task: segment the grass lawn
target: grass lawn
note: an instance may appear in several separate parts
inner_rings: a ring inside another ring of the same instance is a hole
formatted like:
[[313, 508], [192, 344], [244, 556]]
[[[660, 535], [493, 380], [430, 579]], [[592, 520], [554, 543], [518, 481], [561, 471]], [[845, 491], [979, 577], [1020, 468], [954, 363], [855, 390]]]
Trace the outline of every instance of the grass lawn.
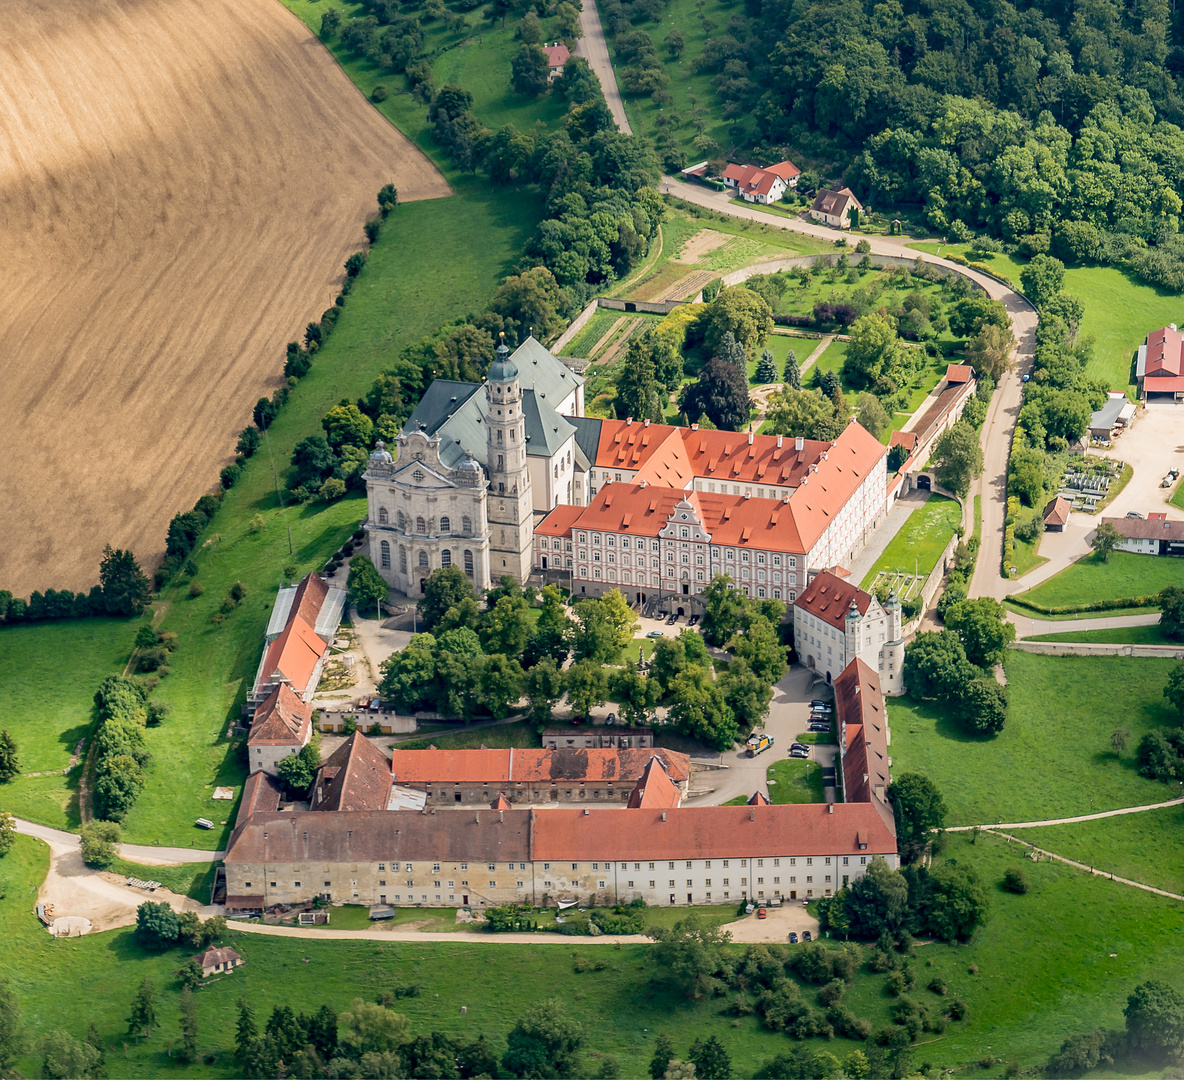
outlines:
[[1047, 562], [1048, 558], [1038, 555], [1040, 536], [1036, 540], [1030, 542], [1017, 538], [1009, 566], [1013, 565], [1017, 568], [1013, 580], [1018, 580], [1028, 573]]
[[909, 515], [900, 531], [890, 540], [881, 557], [865, 577], [862, 588], [869, 588], [879, 573], [889, 571], [915, 573], [924, 579], [936, 564], [941, 553], [961, 522], [961, 508], [956, 500], [932, 493], [927, 501]]
[[821, 767], [815, 762], [803, 759], [783, 759], [770, 764], [767, 770], [769, 800], [775, 804], [798, 803], [820, 803], [825, 801]]
[[[1180, 838], [1184, 833], [1184, 806], [1177, 805], [1151, 811], [1085, 822], [1021, 830], [1015, 834], [1019, 840], [1025, 840], [1043, 849], [1129, 879], [1184, 895], [1184, 865]], [[1164, 796], [1173, 797], [1180, 792], [1167, 789]]]
[[4, 715], [3, 724], [17, 742], [21, 769], [29, 772], [65, 769], [78, 742], [88, 733], [92, 722], [93, 694], [102, 678], [126, 665], [138, 625], [127, 619], [95, 618], [11, 625], [0, 628], [0, 713]]
[[1093, 603], [1098, 601], [1156, 594], [1169, 585], [1184, 585], [1184, 564], [1177, 560], [1140, 555], [1126, 552], [1112, 552], [1108, 563], [1091, 553], [1034, 588], [1016, 595], [1025, 601], [1047, 607], [1061, 607]]
[[427, 749], [431, 744], [440, 749], [478, 749], [483, 745], [489, 748], [539, 748], [542, 741], [528, 721], [517, 721], [511, 723], [475, 728], [458, 727], [448, 732], [436, 733], [422, 739], [410, 740], [396, 744], [399, 749]]
[[[234, 1077], [242, 1074], [232, 1057], [237, 1000], [249, 996], [261, 1027], [273, 1006], [297, 1003], [306, 1012], [324, 1002], [340, 1012], [354, 996], [371, 1001], [400, 985], [418, 984], [423, 992], [396, 1003], [416, 1033], [434, 1030], [471, 1039], [484, 1032], [501, 1054], [506, 1033], [528, 1006], [552, 995], [564, 1000], [584, 1025], [589, 1049], [579, 1075], [593, 1075], [599, 1052], [617, 1056], [624, 1076], [644, 1076], [657, 1034], [666, 1034], [683, 1053], [695, 1038], [719, 1037], [732, 1059], [734, 1076], [754, 1075], [762, 1061], [786, 1049], [785, 1037], [763, 1030], [757, 1018], [723, 1016], [720, 999], [687, 1002], [652, 982], [647, 946], [602, 946], [580, 938], [560, 944], [518, 945], [481, 942], [395, 943], [262, 937], [229, 930], [226, 940], [247, 960], [235, 975], [206, 984], [197, 993], [200, 1061], [186, 1068], [166, 1053], [176, 1040], [181, 950], [152, 955], [139, 948], [130, 929], [55, 941], [38, 926], [31, 909], [48, 861], [44, 845], [22, 836], [0, 864], [0, 967], [12, 981], [33, 1039], [58, 1027], [81, 1039], [92, 1020], [105, 1040], [110, 1073], [123, 1077]], [[973, 1064], [989, 1053], [1037, 1070], [1070, 1032], [1122, 1025], [1121, 1008], [1134, 986], [1153, 975], [1178, 985], [1184, 978], [1184, 946], [1178, 933], [1179, 907], [1168, 900], [1082, 875], [1058, 864], [1021, 862], [1016, 849], [995, 838], [951, 836], [945, 856], [975, 868], [991, 896], [991, 918], [968, 946], [926, 945], [911, 962], [919, 981], [915, 999], [937, 1005], [923, 985], [938, 976], [969, 1005], [970, 1022], [950, 1025], [943, 1037], [917, 1045], [914, 1063], [984, 1074]], [[862, 969], [846, 993], [845, 1004], [877, 1029], [889, 1023], [885, 978]], [[155, 982], [160, 1027], [149, 1041], [124, 1047], [127, 1008], [143, 977]], [[1007, 867], [1022, 864], [1032, 889], [1023, 897], [1004, 893], [996, 886]], [[838, 1040], [806, 1045], [844, 1056], [855, 1044]], [[678, 908], [650, 911], [652, 922], [674, 922], [688, 913]], [[731, 922], [733, 908], [695, 909], [710, 921]], [[412, 910], [409, 919], [450, 920], [454, 913]], [[577, 956], [606, 964], [603, 971], [575, 972]], [[40, 1062], [30, 1054], [17, 1063], [25, 1075], [37, 1074]]]
[[[918, 771], [929, 775], [941, 790], [949, 808], [948, 825], [1040, 820], [1091, 813], [1097, 811], [1154, 803], [1172, 797], [1175, 788], [1137, 775], [1134, 751], [1146, 731], [1177, 725], [1177, 721], [1161, 694], [1174, 661], [1119, 657], [1046, 657], [1010, 650], [1005, 661], [1011, 703], [1005, 729], [992, 739], [966, 737], [933, 703], [895, 697], [889, 705], [894, 773]], [[1119, 759], [1110, 750], [1110, 733], [1118, 727], [1131, 731], [1130, 746]]]
[[[1095, 338], [1093, 357], [1087, 369], [1088, 376], [1104, 379], [1115, 389], [1131, 392], [1135, 357], [1148, 332], [1172, 322], [1179, 322], [1180, 296], [1138, 282], [1134, 277], [1115, 267], [1076, 267], [1065, 270], [1064, 289], [1082, 300], [1085, 312], [1080, 331]], [[981, 261], [1019, 287], [1024, 260], [997, 253]], [[931, 243], [916, 243], [908, 246], [932, 253], [955, 253], [967, 256], [966, 246]]]
[[1167, 645], [1180, 644], [1167, 638], [1158, 625], [1147, 625], [1108, 629], [1057, 633], [1035, 636], [1025, 640], [1060, 642], [1098, 642], [1102, 643]]
[[[148, 881], [157, 881], [168, 890], [183, 896], [188, 896], [205, 904], [209, 904], [216, 864], [209, 862], [198, 862], [167, 866], [152, 866], [117, 858], [109, 869], [111, 873]], [[151, 899], [151, 894], [145, 894], [145, 899]]]

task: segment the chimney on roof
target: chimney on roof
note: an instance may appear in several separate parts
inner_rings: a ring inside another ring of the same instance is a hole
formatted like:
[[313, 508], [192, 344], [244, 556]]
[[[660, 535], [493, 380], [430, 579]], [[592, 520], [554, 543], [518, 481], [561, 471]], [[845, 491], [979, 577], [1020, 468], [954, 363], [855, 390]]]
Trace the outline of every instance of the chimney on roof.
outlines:
[[693, 431], [697, 431], [698, 429], [698, 424], [696, 423], [692, 423], [691, 426], [691, 430]]
[[834, 809], [834, 802], [828, 804], [828, 814], [833, 815]]
[[626, 422], [627, 426], [631, 426], [631, 425], [633, 421], [633, 417], [632, 416], [628, 416]]
[[663, 810], [661, 815], [661, 819], [664, 823], [667, 819], [666, 816], [666, 812], [667, 811]]
[[644, 479], [642, 479], [639, 486], [644, 489], [647, 485], [647, 481]]
[[584, 810], [584, 816], [589, 816], [590, 812], [589, 808], [585, 807]]
[[650, 421], [648, 418], [643, 421], [643, 427], [647, 427], [650, 425]]
[[480, 814], [478, 810], [476, 813], [475, 811], [475, 823], [478, 824], [480, 823]]
[[748, 444], [753, 446], [754, 440], [754, 432], [750, 429], [748, 433]]
[[804, 438], [800, 436], [795, 437], [795, 450], [799, 452], [804, 451]]
[[783, 439], [783, 435], [777, 435], [776, 440], [776, 446], [778, 449], [782, 449]]
[[744, 494], [744, 499], [747, 500], [751, 498], [751, 492], [750, 490], [746, 490]]
[[504, 820], [504, 810], [499, 810], [499, 822], [503, 822]]

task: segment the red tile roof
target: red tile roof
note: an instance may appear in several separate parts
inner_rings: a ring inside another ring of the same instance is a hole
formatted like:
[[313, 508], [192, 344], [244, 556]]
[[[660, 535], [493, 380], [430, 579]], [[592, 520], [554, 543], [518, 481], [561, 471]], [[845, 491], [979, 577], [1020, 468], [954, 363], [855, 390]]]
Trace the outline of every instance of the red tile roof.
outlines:
[[300, 584], [294, 597], [289, 617], [297, 616], [301, 618], [311, 627], [315, 628], [319, 614], [329, 591], [329, 584], [319, 575], [314, 573], [307, 576]]
[[894, 817], [886, 796], [890, 780], [888, 748], [888, 729], [886, 708], [877, 673], [860, 659], [852, 661], [834, 681], [836, 718], [846, 742], [843, 754], [844, 798], [847, 803], [871, 803], [887, 827], [895, 833]]
[[660, 758], [655, 755], [650, 760], [631, 794], [627, 804], [629, 808], [660, 809], [677, 807], [681, 800], [681, 793], [665, 771]]
[[252, 814], [278, 811], [282, 790], [278, 780], [266, 772], [256, 771], [249, 776], [244, 786], [243, 793], [235, 823], [235, 829], [242, 827]]
[[816, 440], [803, 440], [803, 450], [795, 450], [795, 439], [753, 434], [751, 443], [747, 434], [682, 428], [681, 433], [694, 476], [734, 483], [751, 483], [795, 488], [824, 451], [829, 449], [830, 443]]
[[805, 477], [790, 497], [789, 503], [800, 535], [804, 551], [809, 552], [853, 494], [887, 454], [887, 448], [856, 422], [851, 421], [817, 464], [816, 470]]
[[1184, 542], [1184, 521], [1166, 519], [1166, 517], [1154, 519], [1133, 519], [1125, 518], [1103, 518], [1101, 522], [1112, 525], [1125, 539], [1147, 539], [1164, 540], [1174, 543]]
[[869, 803], [837, 803], [667, 808], [663, 809], [584, 807], [465, 812], [388, 811], [328, 814], [301, 812], [259, 814], [232, 838], [225, 863], [301, 863], [365, 861], [528, 861], [639, 860], [789, 856], [887, 855], [896, 853], [895, 834]]
[[250, 746], [264, 745], [275, 746], [294, 745], [303, 747], [311, 737], [311, 717], [313, 710], [311, 704], [305, 702], [285, 683], [280, 683], [256, 710], [252, 721], [248, 742]]
[[801, 171], [798, 167], [788, 160], [782, 160], [784, 161], [765, 167], [766, 172], [773, 173], [779, 176], [788, 183], [791, 180], [800, 175]]
[[1049, 502], [1044, 509], [1043, 520], [1045, 524], [1066, 525], [1071, 509], [1071, 504], [1062, 497], [1058, 496]]
[[758, 791], [747, 801], [747, 805], [760, 806], [766, 806], [771, 805], [770, 800], [762, 793]]
[[916, 447], [917, 441], [917, 434], [913, 431], [894, 431], [890, 438], [890, 446], [895, 446], [899, 445], [904, 447], [910, 451]]
[[1184, 375], [1184, 361], [1181, 356], [1184, 349], [1184, 338], [1179, 331], [1167, 326], [1148, 333], [1146, 344], [1146, 357], [1145, 378], [1155, 379], [1176, 377]]
[[389, 799], [392, 782], [390, 763], [384, 754], [360, 732], [355, 732], [331, 755], [318, 772], [310, 809], [314, 811], [352, 811], [385, 810]]
[[391, 770], [398, 784], [547, 783], [554, 781], [620, 782], [632, 783], [642, 776], [651, 758], [657, 756], [670, 777], [677, 783], [689, 779], [689, 756], [671, 750], [600, 748], [445, 750], [402, 750], [394, 748]]
[[277, 676], [290, 683], [298, 693], [302, 693], [308, 685], [319, 660], [329, 646], [317, 636], [309, 623], [298, 615], [292, 615], [283, 630], [270, 645], [262, 674], [264, 683], [273, 681]]
[[946, 376], [947, 383], [952, 384], [969, 382], [973, 377], [973, 370], [970, 365], [950, 363], [947, 367], [945, 378]]
[[674, 509], [688, 494], [685, 490], [620, 483], [611, 483], [603, 486], [582, 511], [575, 523], [575, 527], [595, 531], [655, 537], [665, 528]]
[[[601, 424], [599, 441], [594, 466], [604, 469], [618, 468], [633, 471], [641, 469], [666, 443], [675, 441], [681, 429], [670, 425], [648, 424], [639, 420], [603, 420]], [[673, 451], [673, 445], [666, 453]]]
[[557, 506], [548, 513], [545, 518], [534, 526], [534, 534], [544, 536], [570, 536], [572, 525], [582, 512], [584, 508], [580, 506], [562, 504]]
[[[876, 854], [896, 852], [896, 840], [872, 805], [838, 803], [830, 813], [826, 804], [792, 804], [764, 806], [683, 807], [663, 810], [597, 808], [586, 814], [582, 808], [556, 808], [535, 812], [533, 846], [535, 859], [560, 861], [598, 858], [633, 860], [730, 857], [745, 851], [750, 856]], [[860, 848], [860, 836], [867, 847]]]
[[547, 56], [549, 66], [553, 68], [558, 67], [562, 67], [570, 56], [570, 52], [565, 44], [558, 42], [542, 47]]
[[866, 613], [873, 597], [852, 583], [843, 580], [827, 571], [818, 574], [796, 601], [794, 606], [803, 610], [840, 630], [845, 630], [847, 616], [853, 601], [862, 616]]

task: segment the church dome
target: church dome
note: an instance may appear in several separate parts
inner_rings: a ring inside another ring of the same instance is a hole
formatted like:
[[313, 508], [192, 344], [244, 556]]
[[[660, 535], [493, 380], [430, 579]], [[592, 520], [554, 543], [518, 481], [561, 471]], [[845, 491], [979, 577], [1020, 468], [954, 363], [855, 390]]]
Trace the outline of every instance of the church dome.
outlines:
[[369, 457], [369, 461], [375, 463], [390, 463], [394, 460], [392, 456], [385, 448], [385, 444], [381, 439], [376, 443], [376, 447]]
[[510, 382], [518, 377], [518, 369], [510, 358], [510, 352], [504, 341], [504, 332], [499, 337], [499, 344], [496, 350], [496, 357], [489, 367], [487, 377], [490, 382]]
[[457, 467], [459, 471], [465, 472], [480, 473], [481, 469], [480, 465], [474, 460], [473, 455], [471, 451], [466, 451], [466, 457]]

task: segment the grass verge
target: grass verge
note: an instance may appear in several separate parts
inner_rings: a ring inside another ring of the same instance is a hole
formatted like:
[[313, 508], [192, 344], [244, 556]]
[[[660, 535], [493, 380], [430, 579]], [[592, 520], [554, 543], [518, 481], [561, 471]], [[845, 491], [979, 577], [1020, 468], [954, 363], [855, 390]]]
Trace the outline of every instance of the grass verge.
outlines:
[[769, 799], [773, 804], [802, 803], [820, 803], [825, 801], [821, 767], [815, 762], [803, 759], [784, 759], [771, 764], [767, 771]]
[[957, 500], [932, 493], [925, 503], [910, 514], [901, 529], [889, 542], [879, 560], [864, 578], [863, 588], [867, 589], [881, 572], [916, 573], [924, 580], [937, 563], [939, 557], [961, 523], [961, 508]]
[[1169, 585], [1184, 585], [1184, 564], [1177, 560], [1124, 552], [1112, 552], [1108, 562], [1091, 553], [1034, 588], [1018, 594], [1024, 601], [1052, 608], [1091, 604], [1103, 601], [1156, 594]]

